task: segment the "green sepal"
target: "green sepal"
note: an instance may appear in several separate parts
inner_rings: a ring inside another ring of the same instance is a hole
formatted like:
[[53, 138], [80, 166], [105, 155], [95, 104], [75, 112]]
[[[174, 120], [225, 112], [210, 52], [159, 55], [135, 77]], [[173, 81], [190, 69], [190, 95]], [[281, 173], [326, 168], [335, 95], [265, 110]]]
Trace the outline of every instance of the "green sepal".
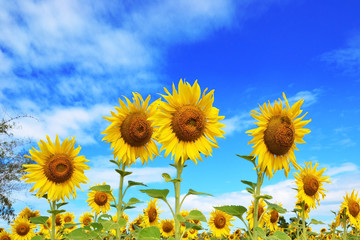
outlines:
[[206, 218], [202, 212], [198, 210], [191, 210], [189, 214], [183, 219], [188, 220], [196, 220], [204, 222], [207, 222]]
[[46, 222], [49, 218], [50, 217], [44, 216], [41, 216], [37, 217], [32, 217], [30, 218], [30, 222], [34, 224], [45, 224]]
[[242, 219], [242, 215], [248, 210], [246, 208], [240, 205], [224, 205], [226, 206], [217, 207], [213, 207], [216, 209], [224, 212], [228, 214], [240, 218], [238, 219]]
[[241, 180], [241, 182], [249, 186], [253, 189], [255, 189], [257, 185], [258, 184], [249, 181], [243, 180]]
[[139, 232], [137, 240], [160, 240], [160, 236], [161, 236], [159, 228], [155, 226], [151, 226], [151, 227], [144, 228]]
[[201, 226], [194, 223], [186, 222], [185, 223], [185, 229], [189, 229], [202, 230], [202, 227]]
[[121, 175], [123, 177], [127, 176], [128, 175], [132, 174], [132, 172], [124, 171], [119, 169], [115, 169], [115, 171]]
[[143, 203], [143, 201], [141, 201], [136, 198], [130, 198], [127, 204], [126, 202], [127, 207], [128, 206], [133, 205], [139, 203]]
[[54, 213], [56, 215], [60, 213], [66, 212], [67, 211], [63, 209], [61, 210], [47, 210], [48, 213], [53, 214]]
[[114, 208], [116, 208], [118, 207], [114, 204], [109, 205]]
[[139, 182], [131, 181], [129, 179], [128, 183], [128, 187], [139, 185], [147, 187], [147, 185], [143, 183]]
[[111, 194], [109, 193], [111, 193], [111, 189], [110, 185], [97, 185], [99, 186], [94, 186], [89, 189], [89, 190], [94, 191], [102, 192], [107, 193]]
[[315, 219], [311, 219], [310, 225], [311, 224], [315, 224], [313, 225], [322, 224], [326, 224], [321, 221], [319, 221]]
[[188, 189], [190, 190], [188, 191], [187, 195], [203, 195], [214, 196], [208, 193], [198, 192], [192, 189]]
[[[168, 164], [170, 165], [177, 169], [177, 165], [173, 164]], [[183, 168], [187, 167], [187, 164], [186, 166], [184, 163]]]
[[[45, 194], [41, 196], [41, 198], [48, 199], [48, 194], [46, 192]], [[36, 196], [35, 193], [34, 196]]]
[[268, 210], [274, 210], [278, 212], [278, 213], [282, 213], [283, 214], [287, 212], [287, 210], [276, 204], [273, 204], [265, 200], [266, 203], [268, 207]]
[[237, 156], [249, 161], [254, 164], [255, 167], [256, 165], [255, 160], [256, 162], [256, 157], [254, 156], [248, 156], [240, 155], [236, 154]]
[[161, 199], [162, 200], [166, 201], [166, 198], [169, 192], [169, 190], [167, 189], [142, 189], [144, 190], [139, 190], [144, 193], [145, 193], [149, 196], [153, 198]]

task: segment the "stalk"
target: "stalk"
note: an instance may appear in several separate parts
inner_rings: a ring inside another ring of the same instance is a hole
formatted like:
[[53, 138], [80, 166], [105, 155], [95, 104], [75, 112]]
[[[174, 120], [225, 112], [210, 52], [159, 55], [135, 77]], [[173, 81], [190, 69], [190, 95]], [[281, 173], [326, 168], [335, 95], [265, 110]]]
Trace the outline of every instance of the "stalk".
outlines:
[[253, 239], [256, 240], [257, 240], [257, 233], [255, 230], [258, 225], [258, 208], [259, 200], [261, 199], [257, 198], [260, 196], [261, 192], [260, 190], [263, 182], [263, 178], [265, 174], [265, 172], [261, 172], [257, 170], [257, 184], [255, 193], [254, 198], [254, 211], [253, 228]]
[[305, 203], [303, 203], [302, 206], [302, 231], [303, 239], [306, 240], [307, 240], [307, 230], [305, 224]]
[[52, 218], [51, 233], [51, 240], [55, 240], [56, 233], [55, 230], [56, 232], [55, 227], [56, 213], [53, 211], [55, 211], [56, 201], [52, 201], [52, 205], [50, 202], [50, 206], [52, 213]]
[[347, 222], [346, 215], [345, 211], [344, 210], [343, 217], [343, 226], [344, 224], [343, 239], [346, 240], [347, 240], [347, 227], [346, 220]]
[[[121, 217], [122, 217], [123, 211], [122, 205], [123, 191], [123, 187], [124, 177], [126, 177], [122, 174], [120, 174], [119, 192], [119, 198], [117, 206], [117, 214], [118, 222]], [[121, 230], [119, 229], [118, 228], [116, 232], [117, 234], [117, 239], [120, 240], [121, 234]], [[125, 165], [126, 164], [122, 163], [122, 172], [126, 171], [125, 170]]]
[[177, 178], [175, 178], [179, 181], [174, 182], [175, 194], [175, 215], [174, 219], [175, 223], [175, 240], [180, 240], [181, 238], [181, 231], [180, 233], [181, 228], [180, 223], [176, 216], [179, 214], [180, 214], [180, 187], [181, 175], [183, 168], [184, 167], [182, 162], [180, 161], [179, 160], [176, 166], [177, 172]]

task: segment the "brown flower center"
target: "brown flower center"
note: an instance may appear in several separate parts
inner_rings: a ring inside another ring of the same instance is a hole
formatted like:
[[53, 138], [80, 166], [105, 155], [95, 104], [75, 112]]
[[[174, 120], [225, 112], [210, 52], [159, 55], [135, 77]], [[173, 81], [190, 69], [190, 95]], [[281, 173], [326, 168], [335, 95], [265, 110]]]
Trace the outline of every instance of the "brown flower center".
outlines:
[[57, 216], [56, 214], [55, 222], [56, 227], [57, 226], [61, 226], [61, 217], [59, 213]]
[[89, 217], [85, 217], [87, 218], [84, 218], [83, 223], [85, 225], [89, 225], [91, 223], [91, 219]]
[[172, 231], [174, 227], [172, 223], [170, 222], [165, 222], [162, 227], [162, 230], [167, 233], [171, 232]]
[[313, 196], [317, 193], [319, 186], [319, 182], [315, 177], [311, 175], [308, 175], [303, 178], [303, 187], [305, 194], [309, 196]]
[[72, 220], [71, 216], [67, 216], [64, 218], [64, 222], [67, 223], [71, 222]]
[[357, 217], [358, 213], [359, 215], [360, 210], [359, 203], [353, 200], [350, 200], [348, 205], [350, 214], [354, 217]]
[[155, 221], [157, 217], [157, 212], [156, 208], [151, 207], [149, 211], [148, 210], [148, 214], [149, 222], [151, 223]]
[[73, 164], [68, 155], [64, 154], [55, 154], [48, 160], [44, 167], [44, 172], [46, 177], [51, 181], [57, 183], [62, 183], [70, 179], [72, 176], [74, 169], [74, 168]]
[[134, 112], [136, 113], [132, 113], [126, 117], [121, 126], [120, 129], [121, 134], [125, 142], [130, 145], [134, 147], [137, 147], [142, 146], [147, 143], [150, 139], [152, 135], [153, 131], [153, 129], [151, 126], [151, 122], [147, 120], [145, 113], [139, 112]]
[[222, 215], [216, 215], [215, 217], [214, 224], [216, 228], [220, 229], [224, 228], [224, 227], [226, 224], [226, 218]]
[[11, 240], [11, 238], [9, 236], [5, 235], [3, 235], [0, 239], [1, 240]]
[[294, 127], [290, 118], [286, 116], [273, 116], [270, 120], [266, 129], [264, 133], [264, 141], [267, 148], [271, 153], [277, 155], [281, 155], [286, 154], [294, 143], [294, 135], [295, 131]]
[[279, 216], [278, 212], [274, 210], [272, 212], [271, 210], [270, 216], [271, 214], [270, 221], [272, 223], [276, 223], [277, 219], [278, 221]]
[[205, 116], [203, 112], [197, 108], [192, 106], [183, 106], [176, 111], [173, 116], [172, 123], [172, 127], [175, 134], [178, 139], [184, 141], [194, 141], [200, 137], [201, 137], [204, 131], [206, 121]]
[[264, 208], [263, 207], [259, 205], [258, 210], [258, 220], [259, 220], [264, 211]]
[[108, 197], [106, 193], [102, 192], [96, 192], [95, 196], [94, 201], [98, 206], [103, 206], [107, 203], [108, 199]]
[[186, 231], [183, 235], [183, 239], [187, 239], [188, 237], [188, 233]]
[[30, 230], [30, 226], [28, 224], [24, 223], [20, 223], [16, 228], [16, 232], [18, 235], [23, 236], [27, 235], [27, 234]]
[[304, 209], [306, 212], [309, 208], [309, 207], [307, 203], [305, 203]]

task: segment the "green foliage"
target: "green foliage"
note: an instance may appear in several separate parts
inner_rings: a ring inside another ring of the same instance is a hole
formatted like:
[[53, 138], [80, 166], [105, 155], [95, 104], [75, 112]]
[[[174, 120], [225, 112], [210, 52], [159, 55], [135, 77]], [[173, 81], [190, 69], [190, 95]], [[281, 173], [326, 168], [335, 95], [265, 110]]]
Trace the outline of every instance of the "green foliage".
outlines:
[[169, 190], [167, 189], [142, 189], [144, 190], [139, 190], [144, 193], [145, 193], [149, 196], [153, 198], [156, 198], [166, 201], [166, 198], [169, 192]]
[[278, 205], [274, 204], [271, 203], [265, 200], [266, 203], [268, 207], [268, 210], [274, 210], [278, 212], [278, 213], [282, 213], [283, 214], [287, 212], [287, 210]]
[[248, 210], [244, 207], [239, 205], [224, 205], [226, 206], [217, 207], [213, 207], [216, 209], [224, 212], [228, 214], [240, 218], [238, 219], [242, 219], [242, 215]]
[[97, 191], [107, 193], [111, 194], [109, 193], [111, 193], [111, 189], [110, 185], [97, 185], [99, 186], [94, 186], [89, 189], [91, 191]]
[[38, 217], [32, 217], [30, 218], [30, 222], [36, 224], [45, 224], [48, 219], [50, 218], [46, 216], [40, 216]]
[[143, 229], [140, 231], [137, 239], [140, 240], [160, 240], [160, 236], [161, 236], [159, 228], [155, 226], [151, 226], [153, 227], [148, 227]]

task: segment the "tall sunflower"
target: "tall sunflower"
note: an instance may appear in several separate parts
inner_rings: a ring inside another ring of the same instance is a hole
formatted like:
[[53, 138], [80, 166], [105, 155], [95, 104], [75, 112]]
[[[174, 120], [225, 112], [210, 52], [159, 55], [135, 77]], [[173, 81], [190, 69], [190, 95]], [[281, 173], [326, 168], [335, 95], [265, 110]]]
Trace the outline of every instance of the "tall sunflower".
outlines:
[[229, 235], [230, 233], [230, 227], [234, 225], [230, 222], [235, 220], [232, 216], [222, 211], [216, 209], [210, 213], [210, 218], [208, 224], [209, 228], [210, 226], [210, 231], [212, 231], [212, 235], [218, 238], [225, 237]]
[[172, 218], [171, 220], [165, 219], [160, 221], [160, 226], [159, 226], [161, 234], [164, 238], [168, 238], [174, 236], [175, 236], [175, 226], [174, 221]]
[[258, 156], [258, 166], [263, 173], [265, 170], [270, 179], [276, 171], [284, 169], [286, 178], [290, 170], [290, 161], [297, 170], [299, 168], [294, 153], [294, 149], [297, 150], [296, 143], [306, 143], [303, 139], [304, 135], [311, 132], [309, 131], [311, 130], [302, 128], [312, 120], [301, 121], [307, 113], [300, 117], [298, 116], [303, 112], [300, 108], [304, 100], [302, 99], [297, 101], [291, 108], [284, 93], [283, 94], [285, 107], [279, 98], [279, 104], [276, 100], [274, 106], [271, 106], [270, 101], [268, 104], [264, 103], [262, 107], [259, 105], [261, 113], [253, 110], [250, 115], [260, 122], [254, 123], [259, 126], [246, 132], [247, 133], [254, 138], [248, 144], [254, 143], [252, 154], [250, 155]]
[[155, 199], [151, 199], [149, 203], [148, 201], [148, 206], [145, 210], [144, 208], [143, 221], [142, 225], [143, 227], [158, 226], [159, 224], [159, 208], [161, 207], [157, 207], [158, 201], [156, 198]]
[[[103, 213], [107, 213], [110, 209], [111, 201], [113, 201], [113, 197], [108, 193], [97, 191], [90, 190], [88, 193], [88, 198], [86, 201], [93, 211], [94, 211], [98, 214]], [[99, 186], [100, 184], [95, 184], [95, 186]], [[103, 185], [106, 185], [106, 183], [101, 184]]]
[[188, 158], [196, 163], [201, 159], [200, 152], [206, 156], [212, 154], [212, 148], [218, 148], [215, 137], [223, 137], [225, 132], [221, 129], [226, 126], [218, 121], [225, 118], [222, 116], [218, 116], [219, 110], [212, 106], [214, 99], [214, 89], [206, 94], [207, 88], [203, 93], [201, 99], [201, 89], [196, 80], [192, 87], [188, 82], [184, 82], [180, 79], [177, 92], [173, 83], [173, 91], [172, 95], [165, 87], [164, 90], [169, 95], [162, 95], [167, 102], [161, 101], [159, 105], [159, 112], [150, 119], [154, 119], [153, 126], [159, 129], [158, 142], [162, 144], [160, 151], [165, 149], [165, 158], [172, 152], [172, 160], [175, 155], [175, 164], [180, 160], [183, 164]]
[[341, 209], [345, 208], [346, 214], [348, 218], [349, 216], [350, 223], [358, 229], [360, 228], [360, 198], [358, 198], [358, 193], [357, 191], [355, 195], [355, 190], [353, 190], [350, 196], [348, 193], [347, 193], [340, 207]]
[[316, 204], [315, 199], [318, 205], [320, 200], [320, 193], [323, 200], [325, 196], [324, 191], [327, 191], [322, 187], [324, 182], [330, 183], [329, 178], [322, 176], [326, 168], [324, 168], [318, 171], [316, 169], [319, 164], [317, 162], [314, 167], [311, 162], [305, 162], [306, 166], [303, 168], [300, 167], [300, 173], [295, 173], [294, 176], [296, 179], [295, 183], [297, 184], [298, 188], [297, 198], [299, 202], [304, 202], [312, 209], [316, 208]]
[[113, 150], [114, 157], [128, 166], [135, 162], [136, 159], [140, 157], [143, 164], [149, 159], [153, 160], [154, 156], [158, 156], [158, 149], [153, 139], [154, 137], [155, 129], [151, 126], [152, 122], [150, 119], [157, 111], [158, 100], [149, 105], [150, 95], [144, 101], [142, 97], [139, 93], [133, 93], [133, 103], [128, 98], [124, 97], [126, 99], [127, 105], [119, 98], [120, 107], [115, 107], [118, 113], [111, 112], [112, 117], [103, 117], [111, 123], [102, 133], [107, 135], [102, 139], [111, 143], [111, 147]]
[[17, 217], [11, 225], [12, 234], [11, 235], [11, 239], [18, 240], [29, 240], [34, 236], [35, 236], [34, 230], [36, 227], [36, 225], [31, 223], [30, 222], [27, 218], [23, 217]]
[[[265, 214], [267, 210], [266, 207], [266, 205], [262, 198], [261, 198], [258, 203], [258, 217], [257, 215], [258, 222], [258, 226], [262, 228], [263, 228], [264, 224], [269, 221], [269, 215]], [[254, 221], [254, 203], [252, 200], [252, 204], [248, 209], [247, 215], [246, 219], [248, 220], [250, 229], [254, 228], [253, 227]]]
[[26, 183], [35, 183], [30, 192], [39, 189], [36, 194], [40, 199], [46, 192], [49, 201], [59, 201], [60, 199], [65, 200], [65, 195], [68, 199], [70, 193], [74, 199], [76, 196], [75, 186], [80, 188], [80, 183], [86, 183], [88, 180], [83, 171], [91, 168], [84, 163], [88, 161], [84, 156], [78, 156], [80, 149], [80, 145], [74, 150], [75, 140], [73, 137], [70, 141], [68, 137], [61, 144], [57, 135], [54, 144], [47, 135], [48, 144], [42, 140], [38, 143], [40, 150], [39, 152], [34, 148], [29, 151], [31, 156], [25, 155], [27, 157], [35, 161], [37, 164], [22, 165], [27, 169], [23, 170], [29, 173], [22, 177]]

